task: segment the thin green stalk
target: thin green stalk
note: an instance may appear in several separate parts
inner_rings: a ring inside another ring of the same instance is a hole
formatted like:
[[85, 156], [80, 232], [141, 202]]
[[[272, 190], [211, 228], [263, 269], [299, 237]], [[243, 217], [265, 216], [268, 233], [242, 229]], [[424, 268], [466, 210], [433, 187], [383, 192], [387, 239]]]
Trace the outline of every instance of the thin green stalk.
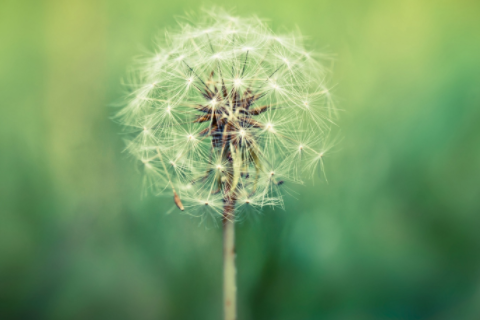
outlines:
[[234, 211], [234, 204], [230, 202], [225, 204], [223, 218], [223, 288], [224, 310], [224, 320], [236, 320], [236, 285], [235, 246]]

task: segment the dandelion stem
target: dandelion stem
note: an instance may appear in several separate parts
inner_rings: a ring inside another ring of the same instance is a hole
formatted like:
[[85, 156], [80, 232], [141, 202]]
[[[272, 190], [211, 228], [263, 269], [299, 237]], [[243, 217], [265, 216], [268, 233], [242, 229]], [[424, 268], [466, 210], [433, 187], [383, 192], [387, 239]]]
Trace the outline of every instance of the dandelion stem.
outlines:
[[223, 217], [223, 287], [224, 309], [224, 320], [236, 320], [236, 285], [235, 246], [234, 212], [235, 205], [233, 201], [229, 201], [225, 203]]

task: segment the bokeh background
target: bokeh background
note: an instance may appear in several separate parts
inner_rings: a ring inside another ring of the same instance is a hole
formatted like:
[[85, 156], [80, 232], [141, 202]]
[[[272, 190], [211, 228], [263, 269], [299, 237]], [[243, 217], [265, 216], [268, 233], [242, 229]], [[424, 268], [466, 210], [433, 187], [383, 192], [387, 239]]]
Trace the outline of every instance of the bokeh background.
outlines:
[[[237, 226], [239, 303], [239, 319], [314, 320], [480, 319], [480, 1], [287, 0], [228, 0], [203, 4], [205, 8], [218, 3], [240, 15], [256, 14], [271, 21], [270, 26], [278, 32], [298, 27], [318, 49], [335, 55], [331, 83], [341, 111], [337, 133], [343, 139], [325, 159], [328, 183], [320, 176], [304, 187], [289, 186], [297, 195], [286, 200], [286, 210], [266, 210], [260, 215], [246, 219]], [[142, 191], [142, 179], [134, 162], [125, 155], [119, 127], [109, 119], [114, 110], [111, 105], [121, 101], [123, 89], [120, 81], [135, 57], [153, 48], [153, 39], [187, 11], [198, 11], [202, 3], [192, 0], [53, 0], [47, 1], [1, 0], [0, 5], [0, 189], [0, 319], [221, 319], [221, 228], [199, 225], [199, 221], [173, 210], [171, 197], [155, 197]]]

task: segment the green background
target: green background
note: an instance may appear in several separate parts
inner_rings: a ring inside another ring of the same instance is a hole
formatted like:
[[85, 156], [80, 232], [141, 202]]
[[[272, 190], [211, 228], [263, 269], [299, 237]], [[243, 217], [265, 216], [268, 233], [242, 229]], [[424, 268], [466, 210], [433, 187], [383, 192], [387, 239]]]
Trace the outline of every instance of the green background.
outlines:
[[[331, 84], [341, 110], [336, 133], [343, 139], [325, 159], [328, 183], [319, 177], [305, 186], [287, 186], [298, 195], [286, 199], [286, 210], [267, 210], [240, 223], [237, 229], [239, 319], [301, 320], [306, 319], [358, 320], [369, 319], [480, 319], [480, 3], [476, 1], [350, 1], [245, 0], [217, 2], [227, 9], [235, 7], [239, 15], [256, 14], [271, 21], [271, 27], [278, 32], [298, 27], [320, 51], [336, 54]], [[221, 319], [221, 228], [202, 225], [197, 220], [172, 210], [172, 197], [155, 197], [142, 191], [142, 178], [136, 165], [124, 152], [120, 128], [109, 119], [124, 92], [120, 81], [135, 57], [153, 48], [153, 40], [165, 28], [175, 26], [175, 17], [200, 8], [198, 1], [132, 0], [0, 1], [0, 128], [1, 138], [0, 171], [0, 319]]]

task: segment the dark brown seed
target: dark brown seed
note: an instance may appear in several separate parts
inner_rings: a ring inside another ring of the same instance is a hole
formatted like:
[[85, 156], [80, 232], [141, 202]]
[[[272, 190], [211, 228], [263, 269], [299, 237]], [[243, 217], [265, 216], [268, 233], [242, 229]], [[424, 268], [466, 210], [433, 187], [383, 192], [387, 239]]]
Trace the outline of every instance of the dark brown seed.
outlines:
[[180, 198], [176, 192], [174, 190], [174, 201], [178, 208], [182, 211], [184, 211], [184, 207], [180, 199]]
[[212, 118], [210, 114], [202, 116], [199, 116], [195, 121], [194, 119], [194, 123], [201, 123], [211, 120], [211, 118]]
[[266, 111], [267, 111], [270, 106], [271, 105], [266, 105], [264, 106], [263, 106], [252, 109], [251, 109], [247, 112], [252, 115], [258, 115]]

